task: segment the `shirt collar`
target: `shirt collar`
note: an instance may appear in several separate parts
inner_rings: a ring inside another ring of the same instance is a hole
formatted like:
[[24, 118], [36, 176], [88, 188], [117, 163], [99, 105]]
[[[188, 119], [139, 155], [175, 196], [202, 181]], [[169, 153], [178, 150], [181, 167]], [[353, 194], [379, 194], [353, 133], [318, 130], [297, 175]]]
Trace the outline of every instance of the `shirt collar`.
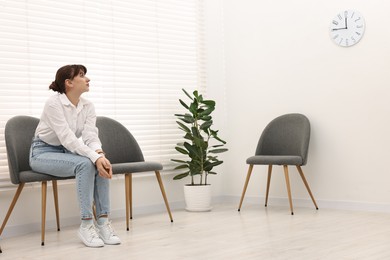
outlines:
[[[64, 94], [59, 94], [59, 98], [61, 102], [64, 106], [68, 106], [75, 107], [70, 101], [66, 95], [66, 94], [62, 93]], [[81, 111], [85, 103], [83, 98], [80, 97], [79, 103], [78, 104], [76, 108], [78, 114]]]

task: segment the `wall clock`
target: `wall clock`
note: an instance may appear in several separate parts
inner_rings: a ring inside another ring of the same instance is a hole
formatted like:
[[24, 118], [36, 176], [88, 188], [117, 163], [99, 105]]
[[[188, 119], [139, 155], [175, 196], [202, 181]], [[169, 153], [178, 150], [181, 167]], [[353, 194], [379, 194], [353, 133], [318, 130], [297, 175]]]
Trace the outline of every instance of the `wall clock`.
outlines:
[[338, 45], [344, 47], [349, 47], [354, 45], [359, 42], [362, 37], [364, 33], [365, 27], [365, 22], [363, 16], [358, 12], [354, 10], [345, 10], [336, 15], [333, 19], [330, 25], [330, 35], [332, 40]]

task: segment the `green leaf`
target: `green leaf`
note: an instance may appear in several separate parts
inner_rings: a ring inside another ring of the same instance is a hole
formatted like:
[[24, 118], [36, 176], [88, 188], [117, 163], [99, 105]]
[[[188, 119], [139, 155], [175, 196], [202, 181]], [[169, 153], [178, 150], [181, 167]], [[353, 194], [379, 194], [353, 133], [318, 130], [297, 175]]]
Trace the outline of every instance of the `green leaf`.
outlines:
[[208, 143], [202, 139], [200, 138], [194, 138], [193, 141], [194, 144], [198, 147], [202, 148], [204, 154], [206, 152], [205, 150], [207, 149], [208, 145]]
[[183, 154], [188, 154], [190, 153], [186, 150], [180, 147], [175, 147], [175, 149], [179, 152]]
[[180, 127], [179, 128], [188, 133], [192, 132], [191, 131], [188, 127], [179, 121], [176, 121], [177, 123]]
[[194, 123], [195, 121], [195, 120], [193, 116], [189, 114], [185, 114], [184, 119], [191, 123]]
[[210, 107], [208, 108], [199, 114], [202, 116], [205, 116], [211, 114], [211, 112], [213, 112], [215, 108], [214, 107]]
[[204, 100], [200, 103], [207, 105], [207, 106], [211, 106], [215, 107], [215, 103], [216, 105], [215, 101], [211, 100]]
[[187, 109], [189, 108], [187, 104], [183, 101], [180, 99], [179, 100], [179, 101], [182, 105], [184, 107]]
[[193, 94], [197, 99], [198, 97], [198, 92], [199, 91], [195, 90], [194, 89]]
[[197, 117], [196, 116], [198, 112], [197, 113], [198, 108], [198, 104], [196, 100], [192, 103], [191, 103], [188, 110], [191, 112], [193, 117]]
[[208, 115], [209, 116], [202, 116], [198, 119], [205, 121], [208, 121], [212, 119], [212, 117]]
[[219, 136], [213, 135], [214, 138], [224, 144], [226, 144], [226, 141], [223, 140], [218, 137]]
[[204, 130], [210, 127], [213, 123], [213, 121], [211, 120], [209, 121], [207, 121], [203, 123], [200, 127], [200, 129]]
[[204, 166], [204, 170], [208, 172], [212, 170], [212, 168], [219, 165], [223, 163], [223, 161], [214, 161], [216, 162], [208, 163]]
[[188, 168], [188, 165], [186, 164], [181, 164], [183, 165], [176, 166], [174, 169], [174, 170]]
[[217, 149], [209, 150], [210, 153], [222, 153], [228, 151], [228, 149], [226, 148], [219, 148], [221, 149]]
[[183, 92], [192, 100], [193, 100], [193, 97], [190, 95], [188, 93], [185, 89], [182, 89]]
[[185, 148], [188, 150], [190, 156], [193, 155], [198, 156], [196, 157], [200, 158], [200, 154], [198, 150], [196, 149], [197, 148], [187, 143], [184, 143]]
[[194, 137], [201, 138], [200, 132], [199, 132], [198, 128], [194, 127], [192, 127], [191, 130]]
[[186, 161], [174, 159], [172, 159], [170, 160], [178, 163], [188, 163]]
[[173, 179], [176, 180], [178, 180], [188, 176], [189, 174], [189, 172], [184, 172], [186, 173], [182, 173], [175, 176], [174, 177]]

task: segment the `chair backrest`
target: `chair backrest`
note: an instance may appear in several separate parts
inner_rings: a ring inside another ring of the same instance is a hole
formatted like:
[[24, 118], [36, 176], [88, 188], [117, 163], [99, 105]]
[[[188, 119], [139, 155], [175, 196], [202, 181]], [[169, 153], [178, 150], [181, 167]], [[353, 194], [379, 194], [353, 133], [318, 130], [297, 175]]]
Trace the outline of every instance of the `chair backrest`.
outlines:
[[262, 133], [257, 146], [256, 155], [289, 155], [300, 156], [302, 157], [303, 165], [305, 165], [307, 161], [310, 136], [310, 123], [307, 117], [301, 114], [294, 113], [292, 114], [287, 114], [277, 117], [268, 124]]
[[10, 175], [11, 182], [14, 184], [20, 184], [19, 173], [22, 171], [27, 171], [31, 170], [29, 163], [29, 153], [31, 145], [32, 139], [34, 135], [36, 128], [39, 122], [39, 119], [34, 117], [28, 116], [15, 116], [7, 121], [5, 128], [5, 141], [7, 153], [9, 171]]
[[115, 163], [140, 162], [144, 161], [144, 157], [140, 148], [137, 142], [133, 136], [126, 127], [117, 121], [108, 117], [98, 116], [96, 122], [97, 127], [99, 131], [99, 138], [102, 143], [102, 147], [105, 152], [107, 157], [113, 165]]

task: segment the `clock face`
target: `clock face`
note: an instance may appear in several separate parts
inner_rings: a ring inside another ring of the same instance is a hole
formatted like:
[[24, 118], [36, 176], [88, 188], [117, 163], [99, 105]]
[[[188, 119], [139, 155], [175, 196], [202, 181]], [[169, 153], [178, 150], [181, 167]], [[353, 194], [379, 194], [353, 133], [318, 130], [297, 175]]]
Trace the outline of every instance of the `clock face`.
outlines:
[[365, 28], [365, 24], [363, 16], [359, 12], [352, 10], [347, 10], [341, 12], [334, 17], [330, 25], [330, 34], [331, 38], [337, 45], [345, 47], [349, 47], [354, 45], [359, 42], [362, 37], [364, 33]]

